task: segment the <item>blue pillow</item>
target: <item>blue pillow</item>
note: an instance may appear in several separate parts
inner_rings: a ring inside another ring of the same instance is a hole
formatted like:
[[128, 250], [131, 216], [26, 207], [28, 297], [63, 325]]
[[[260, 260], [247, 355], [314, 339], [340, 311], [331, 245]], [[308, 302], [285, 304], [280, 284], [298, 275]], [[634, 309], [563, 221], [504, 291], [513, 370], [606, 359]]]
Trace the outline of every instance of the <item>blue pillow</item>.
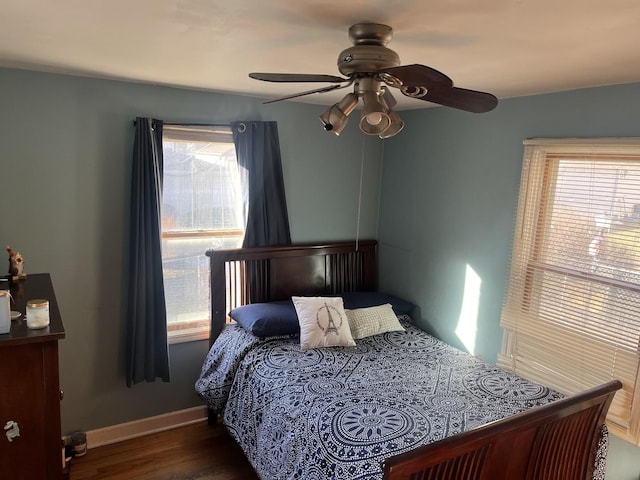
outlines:
[[405, 300], [386, 293], [369, 291], [371, 292], [345, 292], [336, 296], [341, 296], [343, 299], [345, 309], [352, 309], [363, 308], [382, 305], [389, 303], [391, 304], [395, 314], [400, 315], [404, 314], [409, 315], [415, 307], [415, 305]]
[[274, 336], [299, 334], [300, 330], [297, 314], [292, 301], [288, 300], [275, 302], [250, 304], [238, 307], [229, 312], [229, 316], [245, 329], [260, 338]]

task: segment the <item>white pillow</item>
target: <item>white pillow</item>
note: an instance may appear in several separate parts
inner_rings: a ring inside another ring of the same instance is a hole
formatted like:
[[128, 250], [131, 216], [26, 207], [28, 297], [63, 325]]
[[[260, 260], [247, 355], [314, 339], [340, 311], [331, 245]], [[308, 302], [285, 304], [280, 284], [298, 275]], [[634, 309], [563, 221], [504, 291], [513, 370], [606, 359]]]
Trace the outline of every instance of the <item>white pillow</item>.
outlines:
[[293, 296], [292, 300], [294, 304], [300, 326], [300, 345], [303, 350], [321, 347], [338, 346], [351, 346], [355, 345], [350, 329], [349, 324], [343, 305], [342, 297], [299, 297]]
[[357, 309], [345, 310], [349, 323], [352, 335], [354, 339], [359, 339], [385, 332], [398, 331], [404, 331], [404, 330], [390, 304]]

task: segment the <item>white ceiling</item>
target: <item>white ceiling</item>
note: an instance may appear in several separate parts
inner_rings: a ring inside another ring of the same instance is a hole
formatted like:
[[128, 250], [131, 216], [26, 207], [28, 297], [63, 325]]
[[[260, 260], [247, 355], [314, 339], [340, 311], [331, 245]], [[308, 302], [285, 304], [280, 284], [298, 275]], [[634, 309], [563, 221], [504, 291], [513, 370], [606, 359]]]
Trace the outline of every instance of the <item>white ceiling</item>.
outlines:
[[[640, 81], [640, 0], [332, 0], [316, 1], [294, 0], [0, 0], [0, 66], [75, 74], [275, 98], [327, 84], [275, 84], [248, 79], [248, 72], [274, 72], [338, 74], [336, 63], [339, 52], [351, 46], [347, 32], [351, 24], [367, 21], [387, 24], [394, 28], [394, 37], [388, 46], [399, 54], [402, 64], [422, 63], [448, 74], [459, 87], [490, 92], [501, 98]], [[343, 91], [305, 96], [295, 100], [329, 105], [343, 96]], [[427, 107], [433, 104], [396, 95], [400, 109]]]

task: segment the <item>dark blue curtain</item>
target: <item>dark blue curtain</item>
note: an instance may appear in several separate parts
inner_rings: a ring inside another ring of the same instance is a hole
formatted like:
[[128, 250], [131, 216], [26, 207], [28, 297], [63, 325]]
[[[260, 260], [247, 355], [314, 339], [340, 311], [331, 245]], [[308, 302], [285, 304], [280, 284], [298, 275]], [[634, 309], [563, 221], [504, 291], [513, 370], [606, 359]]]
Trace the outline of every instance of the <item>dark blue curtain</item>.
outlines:
[[254, 247], [291, 244], [291, 240], [283, 177], [277, 125], [275, 121], [245, 121], [231, 123], [238, 163], [241, 168], [245, 201], [245, 213], [246, 223], [243, 247]]
[[167, 383], [170, 378], [167, 337], [166, 310], [164, 291], [161, 249], [161, 214], [163, 174], [162, 121], [137, 117], [135, 125], [131, 194], [130, 225], [128, 297], [126, 322], [127, 338], [127, 359], [126, 382], [129, 387], [142, 381], [153, 382], [159, 377]]

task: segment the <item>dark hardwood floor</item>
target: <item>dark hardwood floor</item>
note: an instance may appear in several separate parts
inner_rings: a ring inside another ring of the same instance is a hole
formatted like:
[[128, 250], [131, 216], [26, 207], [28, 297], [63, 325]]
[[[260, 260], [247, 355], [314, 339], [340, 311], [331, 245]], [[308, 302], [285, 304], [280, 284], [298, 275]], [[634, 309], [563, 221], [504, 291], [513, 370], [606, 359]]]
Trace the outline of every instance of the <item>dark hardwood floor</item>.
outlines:
[[222, 425], [209, 426], [205, 421], [196, 424], [96, 448], [90, 448], [85, 456], [71, 459], [70, 480], [96, 479], [105, 480], [116, 479], [139, 480], [257, 480], [258, 478], [241, 450]]

